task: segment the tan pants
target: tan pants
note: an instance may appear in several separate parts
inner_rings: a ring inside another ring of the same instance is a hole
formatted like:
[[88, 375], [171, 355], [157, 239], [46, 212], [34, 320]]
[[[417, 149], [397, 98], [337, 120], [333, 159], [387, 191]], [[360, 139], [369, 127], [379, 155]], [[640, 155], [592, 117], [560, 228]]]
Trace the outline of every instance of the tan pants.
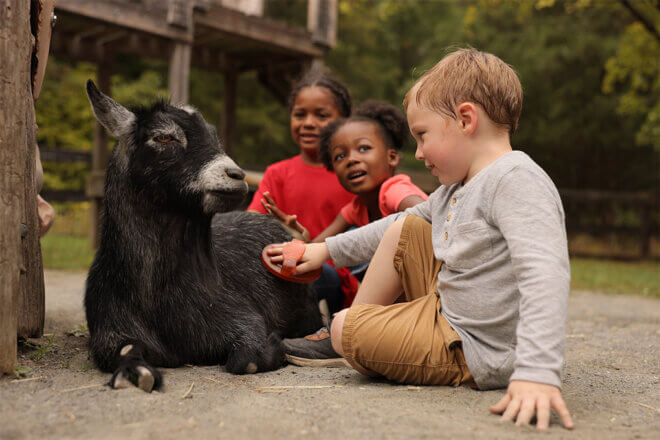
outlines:
[[400, 383], [457, 386], [463, 384], [476, 388], [473, 378], [465, 362], [460, 338], [441, 314], [441, 302], [436, 289], [437, 277], [442, 263], [434, 258], [431, 237], [431, 225], [421, 218], [409, 215], [405, 219], [394, 259], [394, 266], [402, 281], [406, 302], [386, 306], [378, 305], [357, 305], [350, 308], [346, 315], [342, 331], [342, 345], [346, 360], [356, 368], [361, 367], [373, 376], [382, 376]]

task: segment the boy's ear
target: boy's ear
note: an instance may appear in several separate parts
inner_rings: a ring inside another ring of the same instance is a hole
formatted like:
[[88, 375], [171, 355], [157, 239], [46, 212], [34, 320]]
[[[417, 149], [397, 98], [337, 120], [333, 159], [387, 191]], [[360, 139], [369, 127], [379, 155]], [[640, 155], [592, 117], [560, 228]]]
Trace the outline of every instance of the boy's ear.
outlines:
[[400, 157], [395, 149], [389, 149], [388, 152], [388, 164], [391, 168], [395, 168], [399, 165]]
[[466, 135], [470, 135], [476, 130], [477, 126], [478, 118], [478, 114], [477, 109], [475, 104], [470, 102], [462, 102], [457, 108], [457, 119], [460, 125], [462, 132]]

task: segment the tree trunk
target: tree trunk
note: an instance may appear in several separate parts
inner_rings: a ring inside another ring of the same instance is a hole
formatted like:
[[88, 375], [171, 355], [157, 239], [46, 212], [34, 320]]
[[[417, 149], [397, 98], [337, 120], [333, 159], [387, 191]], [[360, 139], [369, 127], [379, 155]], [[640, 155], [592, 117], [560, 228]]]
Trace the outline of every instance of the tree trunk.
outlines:
[[22, 264], [21, 231], [21, 220], [24, 214], [26, 151], [28, 143], [28, 131], [33, 130], [33, 126], [25, 124], [29, 106], [33, 106], [30, 88], [30, 62], [33, 40], [30, 29], [29, 2], [24, 1], [0, 0], [0, 72], [0, 326], [0, 372], [12, 372], [16, 359], [17, 318], [19, 290], [20, 268]]

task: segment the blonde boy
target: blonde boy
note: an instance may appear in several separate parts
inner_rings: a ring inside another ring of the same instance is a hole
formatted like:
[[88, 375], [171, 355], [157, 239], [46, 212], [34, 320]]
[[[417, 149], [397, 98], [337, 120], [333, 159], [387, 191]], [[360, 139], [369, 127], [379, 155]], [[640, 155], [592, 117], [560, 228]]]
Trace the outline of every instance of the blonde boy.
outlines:
[[[548, 428], [551, 407], [557, 411], [565, 428], [574, 427], [560, 391], [560, 370], [564, 355], [565, 327], [570, 277], [563, 209], [557, 190], [548, 176], [526, 154], [511, 149], [510, 136], [515, 131], [522, 106], [522, 89], [515, 71], [496, 56], [469, 48], [450, 53], [416, 82], [404, 100], [411, 133], [417, 142], [416, 156], [442, 184], [425, 203], [317, 244], [309, 244], [296, 273], [303, 273], [321, 266], [330, 257], [341, 267], [372, 260], [353, 305], [335, 315], [331, 329], [331, 347], [357, 370], [370, 376], [383, 376], [401, 383], [461, 385], [482, 389], [509, 387], [506, 395], [490, 410], [519, 425], [529, 423], [536, 414], [538, 430]], [[403, 291], [407, 302], [393, 304]], [[302, 341], [303, 345], [320, 344], [324, 341]], [[288, 343], [295, 348], [297, 339]]]

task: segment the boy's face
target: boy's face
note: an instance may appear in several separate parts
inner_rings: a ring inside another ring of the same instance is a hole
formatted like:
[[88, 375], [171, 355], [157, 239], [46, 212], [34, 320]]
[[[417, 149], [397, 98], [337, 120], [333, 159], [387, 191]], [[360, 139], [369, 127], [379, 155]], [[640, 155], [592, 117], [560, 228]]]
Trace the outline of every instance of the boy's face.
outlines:
[[410, 130], [417, 143], [417, 149], [415, 155], [416, 159], [423, 161], [432, 174], [438, 178], [441, 184], [449, 185], [465, 180], [473, 160], [469, 146], [465, 144], [465, 136], [460, 128], [460, 121], [419, 106], [412, 98], [406, 110]]

